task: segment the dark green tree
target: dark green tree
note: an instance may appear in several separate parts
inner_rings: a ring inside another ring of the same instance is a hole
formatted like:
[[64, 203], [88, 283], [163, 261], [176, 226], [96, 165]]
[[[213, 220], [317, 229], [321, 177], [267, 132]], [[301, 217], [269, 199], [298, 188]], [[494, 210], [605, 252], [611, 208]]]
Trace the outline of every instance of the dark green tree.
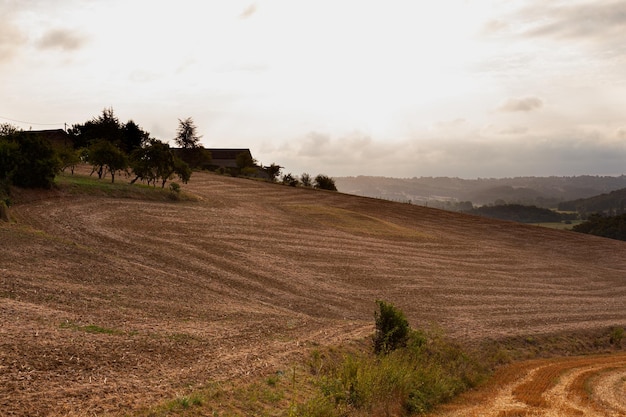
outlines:
[[626, 214], [615, 216], [607, 216], [597, 213], [589, 216], [586, 221], [573, 227], [573, 231], [619, 240], [626, 241]]
[[63, 173], [68, 167], [73, 176], [75, 168], [81, 161], [80, 154], [81, 150], [74, 149], [70, 147], [64, 147], [56, 151], [60, 162], [60, 168]]
[[410, 328], [407, 320], [403, 312], [390, 303], [378, 300], [377, 303], [379, 310], [375, 312], [375, 333], [373, 338], [374, 350], [376, 354], [386, 354], [398, 348], [406, 346], [410, 333]]
[[333, 191], [337, 191], [337, 189], [334, 181], [332, 178], [322, 174], [318, 174], [320, 175], [317, 175], [314, 181], [314, 187], [318, 189], [328, 190]]
[[198, 135], [197, 128], [192, 118], [190, 117], [183, 120], [179, 119], [179, 125], [177, 129], [177, 135], [174, 139], [175, 142], [180, 149], [176, 152], [178, 156], [192, 168], [205, 168], [209, 166], [211, 161], [211, 153], [200, 144], [201, 135]]
[[0, 126], [0, 139], [3, 138], [8, 138], [8, 137], [21, 131], [19, 128], [9, 123], [1, 123]]
[[313, 180], [309, 173], [303, 173], [300, 177], [300, 181], [303, 187], [312, 187], [313, 183]]
[[176, 174], [183, 183], [187, 183], [191, 176], [192, 171], [186, 163], [174, 155], [168, 144], [155, 139], [150, 139], [147, 145], [134, 151], [131, 155], [131, 160], [130, 165], [136, 177], [130, 183], [134, 183], [138, 180], [146, 181], [156, 186], [156, 182], [160, 181], [163, 189], [168, 180]]
[[138, 125], [134, 121], [130, 120], [122, 127], [122, 140], [121, 147], [129, 156], [132, 151], [143, 146], [149, 139], [149, 133], [145, 131]]
[[116, 172], [124, 170], [128, 167], [128, 160], [126, 154], [110, 142], [106, 140], [99, 140], [92, 144], [89, 149], [89, 161], [93, 166], [93, 172], [97, 172], [100, 180], [108, 171], [111, 175], [112, 179], [111, 183], [114, 183]]
[[105, 140], [114, 144], [120, 146], [123, 141], [123, 127], [120, 123], [118, 118], [116, 117], [112, 108], [105, 108], [100, 115], [82, 124], [73, 125], [68, 132], [72, 138], [75, 148], [89, 147], [96, 141], [101, 140]]
[[197, 132], [197, 128], [192, 118], [190, 117], [183, 120], [178, 119], [179, 123], [177, 130], [177, 135], [174, 140], [179, 147], [185, 149], [190, 149], [200, 147], [199, 143], [201, 136], [199, 136]]
[[272, 182], [276, 181], [276, 180], [280, 174], [282, 169], [282, 167], [274, 163], [273, 163], [269, 166], [264, 168], [265, 171], [269, 178]]
[[289, 186], [296, 187], [299, 183], [298, 179], [295, 177], [290, 173], [287, 174], [282, 177], [282, 183]]
[[4, 176], [6, 180], [16, 186], [26, 188], [50, 188], [54, 182], [54, 177], [58, 174], [60, 167], [60, 162], [49, 142], [39, 136], [25, 132], [18, 132], [3, 139], [4, 145], [0, 145], [0, 157], [3, 161], [2, 165], [6, 164], [5, 168], [0, 168], [0, 175]]
[[17, 167], [19, 151], [19, 147], [17, 142], [10, 140], [6, 137], [0, 137], [0, 180], [9, 183], [14, 172]]

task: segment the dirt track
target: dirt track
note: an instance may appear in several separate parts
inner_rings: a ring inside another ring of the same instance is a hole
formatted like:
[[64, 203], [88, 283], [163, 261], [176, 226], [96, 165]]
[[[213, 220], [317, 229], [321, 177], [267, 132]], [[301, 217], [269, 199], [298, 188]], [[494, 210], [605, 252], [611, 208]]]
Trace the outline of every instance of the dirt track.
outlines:
[[371, 332], [375, 299], [389, 300], [404, 310], [414, 327], [436, 322], [454, 336], [464, 340], [591, 329], [626, 324], [626, 243], [617, 241], [466, 216], [421, 207], [198, 173], [184, 189], [202, 198], [197, 202], [157, 202], [51, 193], [44, 198], [28, 196], [11, 210], [16, 223], [0, 225], [0, 373], [0, 407], [4, 415], [77, 415], [126, 412], [184, 392], [209, 381], [238, 378], [261, 371], [272, 372], [313, 344], [331, 344], [365, 336]]
[[437, 412], [433, 417], [524, 417], [528, 416], [555, 417], [567, 416], [610, 417], [626, 416], [626, 353], [621, 355], [581, 357], [547, 360], [530, 361], [510, 366], [497, 373], [490, 385], [477, 392], [465, 395], [454, 403]]

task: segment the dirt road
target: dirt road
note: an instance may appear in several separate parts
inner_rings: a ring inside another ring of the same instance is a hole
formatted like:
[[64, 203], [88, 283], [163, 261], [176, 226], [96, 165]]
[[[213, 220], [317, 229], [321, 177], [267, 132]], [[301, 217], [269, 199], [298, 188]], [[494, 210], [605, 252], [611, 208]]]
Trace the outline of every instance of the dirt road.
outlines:
[[549, 360], [536, 360], [515, 364], [499, 371], [489, 385], [481, 389], [463, 396], [453, 403], [444, 407], [430, 417], [562, 417], [567, 416], [616, 417], [626, 416], [626, 354], [621, 353], [617, 355], [577, 357]]

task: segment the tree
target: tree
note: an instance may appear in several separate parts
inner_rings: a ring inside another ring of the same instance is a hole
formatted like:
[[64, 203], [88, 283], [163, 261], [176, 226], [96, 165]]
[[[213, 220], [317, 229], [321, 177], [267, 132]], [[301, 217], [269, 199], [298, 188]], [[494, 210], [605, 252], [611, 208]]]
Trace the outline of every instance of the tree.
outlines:
[[105, 140], [113, 144], [128, 155], [134, 150], [142, 146], [149, 138], [149, 133], [145, 131], [136, 123], [131, 119], [125, 124], [120, 123], [112, 108], [105, 108], [100, 115], [82, 124], [73, 125], [68, 132], [72, 138], [75, 148], [86, 148], [90, 146], [95, 142], [101, 140]]
[[7, 138], [21, 131], [19, 128], [9, 123], [1, 123], [0, 126], [0, 138]]
[[180, 149], [176, 152], [178, 156], [192, 168], [207, 168], [211, 162], [211, 153], [202, 146], [199, 142], [201, 137], [197, 133], [197, 128], [192, 118], [189, 117], [183, 120], [179, 119], [179, 125], [177, 131], [177, 135], [174, 140]]
[[52, 147], [48, 141], [36, 135], [25, 132], [18, 132], [10, 136], [1, 140], [4, 144], [0, 145], [0, 158], [3, 168], [0, 168], [0, 176], [3, 176], [5, 180], [16, 186], [26, 188], [50, 188], [54, 182], [54, 178], [59, 171], [60, 163]]
[[406, 346], [410, 333], [410, 328], [407, 320], [403, 312], [390, 303], [378, 300], [376, 302], [379, 308], [375, 313], [375, 333], [373, 339], [375, 354], [386, 354], [400, 347]]
[[301, 181], [302, 186], [307, 187], [312, 187], [313, 180], [310, 175], [311, 174], [305, 173], [303, 173], [300, 178], [300, 183]]
[[337, 189], [335, 183], [333, 179], [325, 175], [321, 174], [320, 174], [318, 175], [317, 175], [314, 181], [314, 187], [318, 189], [321, 189], [333, 191], [337, 191]]
[[183, 183], [187, 183], [191, 176], [192, 171], [186, 163], [174, 155], [168, 144], [155, 139], [150, 139], [147, 145], [134, 151], [131, 155], [131, 168], [136, 176], [130, 183], [134, 183], [139, 179], [156, 185], [156, 181], [160, 181], [163, 189], [168, 180], [175, 174], [180, 178]]
[[6, 138], [0, 137], [0, 181], [10, 182], [11, 179], [14, 172], [17, 167], [19, 151], [19, 144]]
[[122, 127], [122, 149], [128, 154], [137, 149], [143, 146], [149, 139], [149, 133], [145, 131], [138, 125], [134, 121], [130, 120]]
[[68, 167], [73, 176], [75, 167], [75, 166], [81, 162], [81, 158], [80, 156], [81, 150], [76, 150], [70, 147], [64, 147], [57, 151], [58, 157], [60, 161], [60, 168], [63, 173]]
[[93, 166], [95, 171], [97, 171], [100, 180], [107, 171], [111, 173], [112, 181], [110, 182], [114, 183], [116, 172], [124, 170], [128, 167], [128, 160], [125, 153], [111, 143], [105, 140], [99, 140], [92, 145], [89, 149], [89, 161]]
[[192, 118], [189, 117], [183, 120], [179, 119], [178, 118], [179, 124], [177, 131], [177, 135], [175, 139], [176, 144], [181, 148], [186, 149], [191, 149], [199, 147], [199, 141], [201, 137], [197, 133], [197, 128]]
[[273, 163], [268, 167], [264, 168], [269, 178], [272, 182], [276, 181], [276, 179], [280, 174], [282, 167], [274, 163]]
[[123, 127], [120, 123], [118, 118], [116, 117], [112, 108], [104, 108], [102, 114], [83, 124], [78, 124], [74, 125], [69, 129], [68, 133], [72, 136], [75, 148], [88, 147], [98, 140], [105, 140], [121, 147], [123, 136]]
[[573, 227], [573, 231], [619, 240], [626, 241], [626, 214], [615, 216], [605, 216], [599, 213], [596, 213], [589, 216], [586, 221]]
[[291, 173], [287, 173], [289, 174], [284, 175], [282, 179], [282, 183], [289, 186], [296, 187], [299, 183], [298, 179], [294, 177]]

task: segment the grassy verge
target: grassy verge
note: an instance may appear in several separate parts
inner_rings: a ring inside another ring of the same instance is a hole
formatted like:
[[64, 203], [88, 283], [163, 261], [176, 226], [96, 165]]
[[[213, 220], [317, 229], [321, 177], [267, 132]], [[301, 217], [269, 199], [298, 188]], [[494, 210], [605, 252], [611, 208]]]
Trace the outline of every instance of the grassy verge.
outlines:
[[96, 177], [80, 174], [73, 175], [62, 173], [55, 178], [55, 184], [60, 190], [71, 194], [92, 195], [99, 195], [120, 198], [125, 198], [158, 201], [195, 201], [197, 198], [180, 190], [178, 186], [161, 188], [138, 183], [130, 184], [119, 177], [115, 183], [111, 183], [110, 179], [99, 179]]
[[526, 336], [483, 342], [479, 345], [463, 346], [447, 338], [438, 330], [412, 331], [406, 347], [398, 349], [386, 355], [374, 355], [371, 338], [340, 347], [319, 347], [312, 349], [304, 360], [296, 364], [285, 364], [284, 368], [243, 383], [233, 381], [207, 384], [204, 388], [182, 393], [175, 398], [141, 411], [136, 415], [153, 417], [176, 416], [238, 416], [311, 417], [410, 416], [425, 413], [448, 401], [465, 390], [478, 386], [487, 381], [497, 367], [521, 360], [543, 357], [556, 357], [613, 352], [626, 345], [623, 327], [614, 327], [584, 332]]

